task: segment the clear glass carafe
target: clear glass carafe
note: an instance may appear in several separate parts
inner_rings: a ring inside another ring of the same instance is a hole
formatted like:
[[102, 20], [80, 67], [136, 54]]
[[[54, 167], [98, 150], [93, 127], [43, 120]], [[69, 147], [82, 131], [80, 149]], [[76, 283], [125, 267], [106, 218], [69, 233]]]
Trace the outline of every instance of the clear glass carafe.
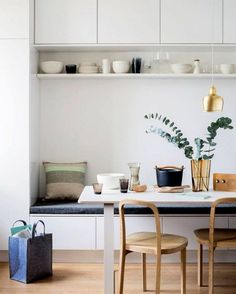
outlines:
[[129, 190], [132, 191], [133, 191], [133, 187], [140, 184], [139, 178], [140, 164], [141, 163], [128, 163], [128, 164], [130, 171], [130, 181]]

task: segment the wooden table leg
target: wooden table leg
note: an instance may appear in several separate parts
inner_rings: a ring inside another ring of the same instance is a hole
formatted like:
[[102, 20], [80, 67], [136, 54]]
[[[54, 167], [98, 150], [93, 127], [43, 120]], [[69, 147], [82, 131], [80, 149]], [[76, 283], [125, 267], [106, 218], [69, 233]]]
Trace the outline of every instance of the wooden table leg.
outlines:
[[112, 204], [104, 204], [104, 294], [110, 294], [114, 293], [114, 205]]

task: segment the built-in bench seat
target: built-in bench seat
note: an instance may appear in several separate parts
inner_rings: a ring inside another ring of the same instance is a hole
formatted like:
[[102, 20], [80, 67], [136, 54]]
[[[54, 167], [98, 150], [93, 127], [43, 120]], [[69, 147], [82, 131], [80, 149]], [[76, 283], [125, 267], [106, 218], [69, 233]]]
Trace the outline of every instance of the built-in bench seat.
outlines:
[[[83, 215], [88, 214], [103, 214], [103, 205], [99, 204], [82, 204], [75, 202], [49, 202], [38, 200], [35, 204], [30, 207], [30, 214], [79, 214]], [[161, 204], [157, 207], [159, 208], [159, 213], [163, 215], [190, 214], [210, 214], [210, 204], [177, 204]], [[151, 211], [149, 209], [142, 207], [126, 206], [126, 214], [151, 214]], [[225, 205], [218, 208], [217, 213], [222, 214], [236, 214], [236, 205]], [[118, 215], [118, 209], [116, 205], [114, 213]]]

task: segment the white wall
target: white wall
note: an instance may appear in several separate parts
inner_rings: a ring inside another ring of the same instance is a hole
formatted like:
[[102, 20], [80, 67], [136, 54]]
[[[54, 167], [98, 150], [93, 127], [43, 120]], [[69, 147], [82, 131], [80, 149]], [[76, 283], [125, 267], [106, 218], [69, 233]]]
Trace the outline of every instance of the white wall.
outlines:
[[[102, 172], [123, 172], [129, 175], [127, 162], [137, 161], [141, 162], [141, 183], [155, 184], [155, 172], [153, 168], [156, 164], [171, 164], [182, 165], [186, 167], [184, 174], [184, 183], [190, 184], [190, 164], [181, 151], [166, 142], [156, 135], [145, 135], [145, 129], [150, 123], [143, 118], [144, 114], [151, 112], [158, 112], [171, 118], [183, 131], [185, 135], [191, 139], [195, 137], [204, 135], [209, 122], [222, 115], [229, 116], [236, 122], [235, 110], [236, 106], [235, 94], [236, 86], [234, 80], [218, 79], [215, 84], [219, 93], [225, 97], [225, 105], [224, 112], [215, 114], [202, 112], [202, 99], [208, 92], [211, 80], [205, 79], [164, 79], [142, 80], [124, 79], [120, 80], [102, 79], [82, 79], [78, 80], [40, 80], [40, 87], [41, 112], [40, 119], [41, 138], [40, 143], [40, 161], [47, 161], [74, 162], [82, 160], [88, 160], [88, 168], [87, 183], [90, 184], [96, 180], [96, 174]], [[235, 150], [236, 146], [236, 130], [220, 132], [217, 139], [218, 145], [212, 164], [212, 172], [235, 172], [236, 164]], [[58, 53], [57, 59], [73, 62], [86, 59], [84, 55], [78, 55]], [[40, 59], [45, 60], [52, 58], [52, 54], [42, 54]], [[217, 61], [230, 59], [227, 53], [224, 58], [221, 54]], [[41, 194], [44, 194], [44, 184], [42, 175]], [[209, 55], [201, 53], [206, 60]], [[105, 53], [98, 53], [98, 59]], [[126, 53], [118, 53], [122, 56]], [[185, 58], [190, 59], [187, 54]]]
[[29, 1], [25, 0], [12, 0], [9, 5], [9, 1], [0, 1], [0, 10], [4, 17], [1, 17], [0, 44], [0, 89], [1, 93], [0, 122], [0, 132], [1, 136], [0, 159], [1, 164], [0, 175], [0, 197], [1, 201], [0, 208], [0, 249], [6, 249], [10, 227], [15, 219], [28, 219], [29, 195], [29, 32]]

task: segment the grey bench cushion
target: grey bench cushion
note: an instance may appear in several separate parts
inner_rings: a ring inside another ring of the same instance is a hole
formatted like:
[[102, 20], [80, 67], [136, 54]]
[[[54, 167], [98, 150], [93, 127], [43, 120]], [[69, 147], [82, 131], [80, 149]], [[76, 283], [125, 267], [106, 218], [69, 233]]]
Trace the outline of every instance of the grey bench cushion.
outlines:
[[[103, 205], [99, 204], [82, 204], [75, 202], [49, 202], [38, 200], [34, 205], [30, 207], [30, 214], [103, 214]], [[159, 213], [162, 214], [169, 214], [173, 215], [178, 214], [210, 214], [210, 204], [203, 204], [199, 205], [193, 204], [181, 204], [177, 205], [173, 204], [162, 204], [158, 205]], [[127, 206], [125, 210], [126, 214], [151, 214], [151, 212], [148, 208], [133, 206]], [[236, 205], [225, 205], [218, 208], [216, 212], [219, 214], [236, 214]], [[118, 214], [118, 209], [115, 205], [115, 214]]]

